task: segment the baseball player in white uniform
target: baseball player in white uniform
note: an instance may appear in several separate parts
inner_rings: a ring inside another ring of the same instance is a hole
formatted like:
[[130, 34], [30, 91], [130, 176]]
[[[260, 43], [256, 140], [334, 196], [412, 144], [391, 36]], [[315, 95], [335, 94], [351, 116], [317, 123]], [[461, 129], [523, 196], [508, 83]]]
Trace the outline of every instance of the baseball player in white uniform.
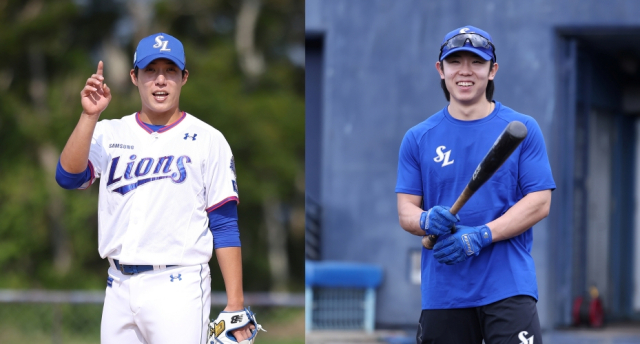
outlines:
[[[182, 42], [167, 34], [157, 33], [141, 40], [135, 52], [131, 80], [138, 88], [141, 100], [141, 110], [117, 120], [97, 120], [112, 99], [111, 91], [104, 81], [102, 60], [81, 91], [82, 114], [61, 155], [56, 176], [58, 183], [66, 189], [86, 189], [99, 177], [99, 254], [110, 262], [101, 328], [101, 343], [207, 343], [252, 341], [260, 328], [250, 310], [244, 308], [241, 253], [237, 219], [238, 192], [233, 155], [223, 135], [211, 126], [179, 109], [180, 90], [188, 79]], [[226, 308], [216, 321], [209, 325], [211, 275], [208, 264], [213, 248], [216, 254], [224, 280], [228, 301]]]

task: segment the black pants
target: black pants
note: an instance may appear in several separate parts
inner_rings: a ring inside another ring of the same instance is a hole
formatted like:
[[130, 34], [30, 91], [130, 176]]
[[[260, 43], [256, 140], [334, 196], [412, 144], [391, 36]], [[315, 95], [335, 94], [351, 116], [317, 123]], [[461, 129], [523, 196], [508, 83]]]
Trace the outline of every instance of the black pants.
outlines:
[[488, 305], [472, 308], [427, 310], [422, 310], [417, 335], [417, 344], [481, 344], [484, 338], [485, 344], [542, 344], [542, 339], [535, 299], [529, 296], [514, 296]]

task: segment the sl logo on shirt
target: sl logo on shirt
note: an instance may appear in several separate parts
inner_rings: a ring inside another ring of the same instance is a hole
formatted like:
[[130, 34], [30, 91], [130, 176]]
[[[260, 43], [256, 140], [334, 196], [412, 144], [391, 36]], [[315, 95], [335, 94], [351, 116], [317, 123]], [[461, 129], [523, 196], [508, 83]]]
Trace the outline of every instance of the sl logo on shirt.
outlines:
[[446, 149], [446, 146], [438, 146], [436, 150], [437, 158], [436, 156], [433, 160], [438, 163], [443, 161], [442, 166], [443, 167], [454, 163], [454, 160], [449, 161], [450, 153], [451, 155], [451, 150], [444, 152], [444, 149]]

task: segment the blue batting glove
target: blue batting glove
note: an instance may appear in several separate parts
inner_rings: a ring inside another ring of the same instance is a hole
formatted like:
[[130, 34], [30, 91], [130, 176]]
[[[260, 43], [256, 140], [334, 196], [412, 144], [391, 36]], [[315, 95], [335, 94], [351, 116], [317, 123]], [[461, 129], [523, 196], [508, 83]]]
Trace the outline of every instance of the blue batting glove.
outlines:
[[428, 210], [429, 211], [422, 212], [420, 219], [420, 226], [426, 233], [426, 235], [431, 235], [440, 236], [446, 234], [450, 234], [455, 223], [460, 220], [458, 216], [450, 213], [449, 207], [441, 206], [435, 206]]
[[433, 254], [437, 261], [444, 264], [451, 265], [465, 261], [471, 255], [477, 256], [481, 249], [492, 243], [492, 233], [488, 226], [484, 225], [474, 227], [458, 225], [456, 233], [447, 235], [440, 237], [433, 249]]

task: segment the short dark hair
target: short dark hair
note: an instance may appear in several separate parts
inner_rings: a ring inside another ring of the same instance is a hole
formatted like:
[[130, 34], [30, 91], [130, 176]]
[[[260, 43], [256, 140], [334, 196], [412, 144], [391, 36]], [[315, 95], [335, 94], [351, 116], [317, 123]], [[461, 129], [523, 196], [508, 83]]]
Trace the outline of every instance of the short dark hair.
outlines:
[[[136, 65], [136, 67], [134, 67], [134, 74], [137, 80], [138, 76], [138, 73], [139, 69]], [[185, 64], [185, 69], [182, 70], [182, 77], [183, 79], [186, 73], [186, 66]]]
[[[494, 88], [495, 88], [493, 80], [489, 80], [487, 84], [486, 93], [486, 99], [491, 102], [493, 99]], [[447, 101], [450, 101], [450, 93], [448, 90], [444, 79], [441, 79], [441, 87], [444, 93], [445, 97]], [[495, 62], [492, 60], [490, 60], [490, 71], [491, 71], [493, 67]], [[444, 63], [442, 59], [440, 62], [440, 65], [441, 69], [444, 73], [443, 68]]]

